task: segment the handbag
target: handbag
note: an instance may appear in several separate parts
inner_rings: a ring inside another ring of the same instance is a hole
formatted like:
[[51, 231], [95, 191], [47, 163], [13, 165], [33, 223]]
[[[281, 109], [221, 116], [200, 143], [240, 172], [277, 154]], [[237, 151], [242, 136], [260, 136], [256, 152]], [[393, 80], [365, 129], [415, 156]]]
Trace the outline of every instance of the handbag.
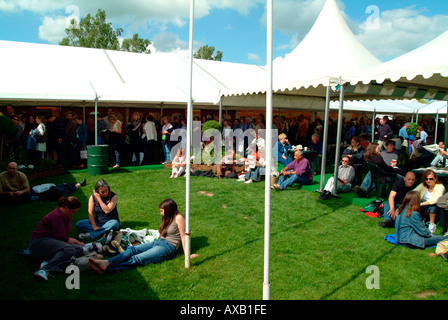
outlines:
[[42, 135], [38, 134], [35, 136], [34, 137], [37, 143], [43, 143], [48, 141], [48, 138], [46, 133], [45, 133]]

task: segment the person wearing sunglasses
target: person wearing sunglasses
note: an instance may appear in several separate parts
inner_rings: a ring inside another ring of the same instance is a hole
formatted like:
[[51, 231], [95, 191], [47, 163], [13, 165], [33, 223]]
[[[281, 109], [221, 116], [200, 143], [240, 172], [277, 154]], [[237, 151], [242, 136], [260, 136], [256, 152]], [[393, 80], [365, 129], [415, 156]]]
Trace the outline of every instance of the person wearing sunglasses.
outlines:
[[[350, 158], [347, 154], [342, 157], [342, 164], [338, 170], [338, 181], [336, 185], [336, 190], [341, 193], [347, 192], [351, 191], [352, 186], [355, 180], [355, 170], [350, 164]], [[327, 182], [324, 189], [319, 197], [320, 200], [326, 200], [330, 198], [333, 193], [335, 181], [334, 177], [331, 177]]]
[[437, 207], [437, 201], [444, 195], [445, 191], [445, 186], [438, 180], [437, 175], [433, 170], [429, 169], [423, 173], [422, 182], [413, 190], [419, 192], [421, 200], [421, 211], [420, 211], [423, 221], [428, 224], [428, 228], [431, 233], [434, 233], [436, 229]]

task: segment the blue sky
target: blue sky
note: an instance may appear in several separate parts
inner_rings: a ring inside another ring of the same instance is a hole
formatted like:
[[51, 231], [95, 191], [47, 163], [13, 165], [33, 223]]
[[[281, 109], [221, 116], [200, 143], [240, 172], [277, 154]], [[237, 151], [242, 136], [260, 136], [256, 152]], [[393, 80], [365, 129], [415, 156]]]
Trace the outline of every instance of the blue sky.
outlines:
[[[65, 23], [71, 18], [82, 18], [88, 13], [95, 14], [99, 8], [105, 10], [109, 20], [116, 27], [122, 27], [125, 31], [123, 36], [128, 37], [137, 32], [142, 37], [152, 40], [151, 49], [153, 53], [176, 52], [188, 55], [189, 15], [189, 0], [38, 0], [0, 0], [0, 40], [5, 40], [52, 44], [58, 44], [64, 35]], [[431, 40], [448, 29], [448, 2], [444, 0], [408, 0], [404, 1], [378, 0], [336, 0], [352, 30], [360, 41], [378, 58], [385, 61], [405, 53]], [[206, 43], [225, 53], [222, 61], [266, 65], [266, 47], [265, 0], [196, 0], [195, 21], [195, 50]], [[274, 0], [274, 57], [284, 56], [295, 48], [309, 31], [323, 6], [325, 0]], [[374, 29], [367, 27], [367, 22], [376, 14], [380, 23], [378, 27]], [[375, 11], [366, 11], [370, 6]]]

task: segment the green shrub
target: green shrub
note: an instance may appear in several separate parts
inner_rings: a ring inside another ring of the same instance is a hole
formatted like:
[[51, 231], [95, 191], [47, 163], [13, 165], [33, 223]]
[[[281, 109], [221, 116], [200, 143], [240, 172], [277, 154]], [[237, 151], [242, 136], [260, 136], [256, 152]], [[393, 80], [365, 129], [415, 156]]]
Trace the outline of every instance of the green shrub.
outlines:
[[417, 135], [417, 129], [419, 125], [417, 123], [411, 122], [408, 129], [407, 128], [407, 133], [410, 135]]

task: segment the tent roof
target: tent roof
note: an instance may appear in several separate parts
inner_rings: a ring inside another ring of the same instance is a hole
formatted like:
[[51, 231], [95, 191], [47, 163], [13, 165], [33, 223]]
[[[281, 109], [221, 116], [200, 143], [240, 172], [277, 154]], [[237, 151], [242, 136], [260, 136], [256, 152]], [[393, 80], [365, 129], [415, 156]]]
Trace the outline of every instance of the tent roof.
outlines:
[[357, 73], [345, 73], [341, 76], [343, 83], [347, 83], [347, 92], [355, 94], [359, 94], [363, 93], [377, 98], [391, 98], [398, 97], [423, 99], [448, 100], [448, 57], [446, 53], [448, 50], [448, 30], [435, 39], [416, 49], [401, 56], [377, 66], [363, 70]]
[[[322, 100], [326, 95], [326, 87], [337, 79], [344, 73], [356, 72], [363, 69], [381, 64], [381, 61], [368, 51], [354, 35], [347, 24], [338, 7], [335, 0], [327, 0], [318, 18], [310, 31], [301, 43], [289, 54], [284, 57], [274, 60], [273, 69], [273, 86], [275, 94], [274, 99], [278, 95], [283, 95], [279, 100], [284, 103], [286, 108], [290, 105], [310, 109], [316, 106], [315, 100]], [[251, 86], [247, 86], [225, 91], [225, 104], [238, 104], [242, 103], [246, 106], [250, 106], [251, 94], [266, 94], [267, 73], [264, 78], [254, 79], [250, 82]], [[252, 103], [259, 105], [260, 99], [254, 98]], [[325, 105], [321, 102], [318, 109], [322, 109]], [[299, 99], [301, 101], [290, 101]]]
[[[186, 104], [189, 96], [189, 60], [176, 54], [144, 54], [98, 49], [71, 47], [6, 41], [0, 41], [0, 49], [2, 56], [0, 63], [0, 100], [6, 101], [23, 100], [40, 101], [94, 101], [97, 93], [101, 102], [169, 103], [176, 104]], [[218, 104], [224, 84], [196, 65], [193, 74], [193, 98], [195, 103], [210, 105]]]

